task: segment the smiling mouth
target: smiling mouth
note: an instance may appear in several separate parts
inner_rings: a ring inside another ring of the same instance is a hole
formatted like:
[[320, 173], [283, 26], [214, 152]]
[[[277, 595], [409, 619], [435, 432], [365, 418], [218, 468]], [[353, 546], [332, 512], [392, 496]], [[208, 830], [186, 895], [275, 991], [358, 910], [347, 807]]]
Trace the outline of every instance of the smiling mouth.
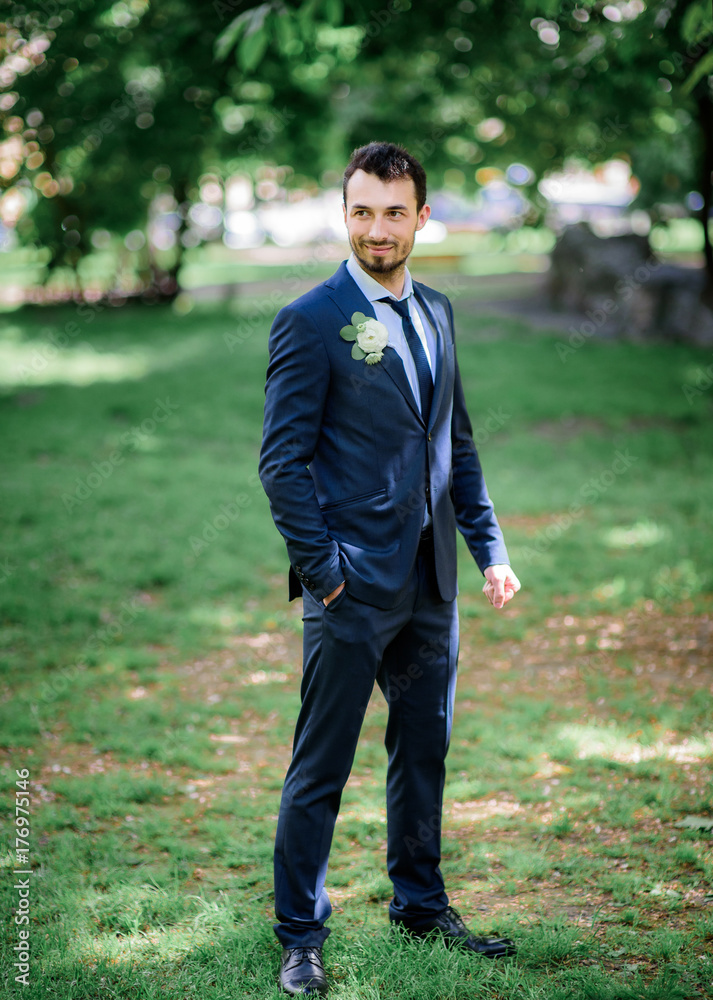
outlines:
[[386, 246], [373, 246], [367, 245], [367, 247], [371, 252], [378, 253], [384, 253], [394, 248], [390, 245]]

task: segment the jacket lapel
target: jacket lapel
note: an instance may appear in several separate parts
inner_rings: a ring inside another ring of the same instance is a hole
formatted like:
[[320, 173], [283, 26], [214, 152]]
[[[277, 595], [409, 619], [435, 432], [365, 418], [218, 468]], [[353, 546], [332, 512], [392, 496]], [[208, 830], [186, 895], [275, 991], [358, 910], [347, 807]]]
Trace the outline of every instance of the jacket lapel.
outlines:
[[[364, 295], [352, 278], [343, 262], [337, 272], [325, 283], [328, 293], [344, 316], [347, 324], [351, 323], [351, 318], [354, 312], [361, 312], [376, 319], [372, 304]], [[380, 367], [392, 380], [416, 415], [422, 421], [420, 410], [412, 391], [400, 357], [394, 349], [387, 346], [385, 356]]]
[[361, 312], [375, 319], [375, 314], [371, 304], [351, 277], [346, 267], [346, 262], [342, 262], [336, 273], [324, 283], [329, 295], [345, 317], [346, 325], [351, 323], [351, 318], [354, 312]]

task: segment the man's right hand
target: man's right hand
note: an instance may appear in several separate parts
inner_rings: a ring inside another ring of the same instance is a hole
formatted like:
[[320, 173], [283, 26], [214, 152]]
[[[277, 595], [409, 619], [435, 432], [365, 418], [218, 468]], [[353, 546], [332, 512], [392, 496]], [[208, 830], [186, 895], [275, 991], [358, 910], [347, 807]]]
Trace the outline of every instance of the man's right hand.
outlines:
[[341, 593], [345, 586], [345, 582], [342, 582], [338, 587], [323, 599], [325, 607], [336, 597]]
[[497, 609], [502, 608], [521, 588], [520, 582], [508, 564], [496, 564], [486, 568], [484, 572], [486, 583], [483, 587], [483, 591], [492, 605]]

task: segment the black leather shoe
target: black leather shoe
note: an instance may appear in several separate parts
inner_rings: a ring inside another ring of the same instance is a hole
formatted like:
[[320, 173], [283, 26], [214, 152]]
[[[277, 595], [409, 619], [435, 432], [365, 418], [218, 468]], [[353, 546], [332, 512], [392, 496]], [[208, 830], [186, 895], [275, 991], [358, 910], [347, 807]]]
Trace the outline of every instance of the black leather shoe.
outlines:
[[489, 958], [497, 958], [515, 955], [517, 950], [513, 941], [508, 938], [482, 937], [476, 936], [471, 933], [456, 910], [449, 906], [436, 918], [426, 926], [415, 929], [405, 928], [412, 936], [423, 937], [435, 932], [443, 936], [445, 943], [449, 946], [462, 947]]
[[328, 986], [322, 958], [322, 949], [318, 947], [297, 947], [288, 949], [283, 949], [280, 972], [280, 983], [282, 990], [291, 995], [327, 995]]

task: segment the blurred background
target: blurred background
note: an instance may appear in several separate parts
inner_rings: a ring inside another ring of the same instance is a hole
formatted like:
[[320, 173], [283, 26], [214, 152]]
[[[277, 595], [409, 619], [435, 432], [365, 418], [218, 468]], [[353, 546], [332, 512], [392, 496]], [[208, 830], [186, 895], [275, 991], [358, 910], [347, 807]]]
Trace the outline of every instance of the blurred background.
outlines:
[[[300, 261], [307, 246], [322, 245], [325, 258], [339, 260], [345, 253], [339, 182], [351, 149], [379, 137], [401, 142], [423, 161], [429, 175], [433, 219], [419, 238], [419, 252], [462, 274], [547, 270], [549, 251], [565, 227], [581, 224], [599, 238], [633, 234], [641, 238], [626, 255], [633, 271], [646, 240], [669, 261], [699, 273], [658, 275], [646, 294], [663, 326], [662, 285], [675, 295], [713, 278], [713, 257], [706, 223], [710, 215], [713, 119], [709, 81], [711, 53], [709, 4], [704, 0], [658, 3], [479, 3], [463, 0], [447, 9], [395, 0], [377, 4], [328, 0], [303, 3], [182, 0], [67, 3], [51, 0], [34, 7], [4, 2], [0, 113], [4, 134], [0, 149], [0, 259], [3, 277], [0, 302], [5, 309], [27, 302], [159, 300], [183, 295], [179, 308], [250, 276], [250, 265]], [[700, 337], [711, 336], [710, 315], [695, 316]], [[598, 243], [580, 236], [596, 256]], [[689, 323], [675, 330], [693, 336]]]
[[389, 0], [29, 0], [0, 4], [0, 793], [31, 796], [31, 851], [8, 837], [0, 853], [7, 953], [17, 942], [12, 868], [30, 865], [32, 910], [29, 989], [3, 970], [9, 995], [39, 998], [276, 996], [277, 943], [271, 932], [271, 838], [299, 700], [302, 602], [287, 603], [286, 555], [257, 476], [269, 328], [278, 309], [332, 273], [348, 253], [341, 207], [341, 174], [353, 148], [375, 139], [403, 143], [427, 168], [432, 213], [408, 263], [414, 276], [448, 295], [455, 309], [461, 373], [476, 442], [522, 592], [498, 615], [482, 597], [482, 576], [461, 544], [459, 572], [462, 639], [457, 713], [449, 760], [443, 866], [453, 900], [467, 914], [523, 943], [517, 969], [475, 969], [463, 956], [394, 951], [382, 936], [386, 911], [383, 704], [374, 697], [340, 815], [329, 875], [335, 910], [327, 962], [340, 998], [493, 998], [680, 1000], [709, 995], [713, 930], [713, 607], [713, 258], [710, 229], [713, 164], [713, 18], [710, 0], [465, 0], [444, 4]]

